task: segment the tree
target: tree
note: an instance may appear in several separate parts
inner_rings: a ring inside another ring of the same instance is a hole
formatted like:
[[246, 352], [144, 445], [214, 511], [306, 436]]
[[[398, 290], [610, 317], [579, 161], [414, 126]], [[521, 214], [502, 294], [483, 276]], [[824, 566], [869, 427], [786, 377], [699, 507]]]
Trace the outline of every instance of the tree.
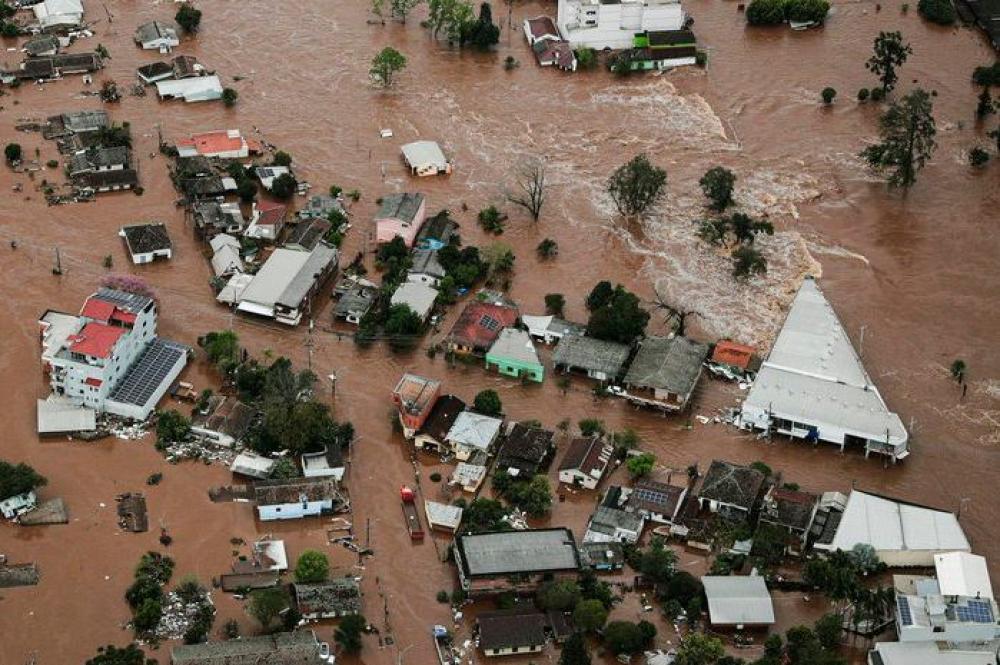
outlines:
[[603, 421], [597, 419], [589, 418], [587, 419], [581, 419], [578, 423], [578, 427], [581, 433], [581, 436], [588, 437], [597, 434], [603, 435], [605, 432], [605, 426]]
[[491, 389], [487, 389], [479, 392], [475, 397], [473, 404], [473, 410], [483, 415], [492, 416], [496, 417], [502, 415], [502, 402], [497, 392]]
[[228, 87], [223, 89], [221, 98], [227, 108], [234, 107], [239, 97], [239, 93], [235, 89]]
[[968, 158], [970, 166], [977, 168], [984, 166], [989, 162], [990, 156], [988, 152], [979, 146], [975, 146], [968, 152]]
[[389, 339], [389, 346], [395, 350], [403, 350], [412, 348], [416, 345], [423, 330], [424, 320], [406, 304], [397, 304], [390, 307], [383, 328]]
[[162, 604], [161, 600], [154, 598], [147, 598], [143, 600], [134, 613], [132, 623], [136, 633], [146, 633], [154, 631], [158, 625], [162, 617]]
[[577, 629], [586, 632], [597, 632], [603, 627], [607, 620], [608, 615], [608, 611], [600, 600], [594, 599], [584, 600], [578, 602], [573, 612], [573, 623]]
[[607, 183], [607, 189], [619, 212], [626, 217], [635, 218], [642, 214], [661, 197], [667, 176], [666, 171], [651, 164], [645, 154], [639, 154], [630, 161], [616, 170], [610, 177]]
[[464, 33], [467, 29], [467, 25], [475, 21], [473, 6], [466, 0], [428, 0], [428, 23], [432, 30], [433, 37], [437, 38], [440, 32], [444, 30], [450, 43], [461, 42]]
[[374, 83], [382, 87], [389, 87], [395, 74], [401, 71], [405, 68], [407, 61], [406, 57], [394, 48], [390, 47], [386, 47], [373, 57], [369, 74]]
[[642, 453], [642, 454], [629, 458], [626, 465], [630, 474], [633, 478], [639, 478], [649, 474], [652, 470], [655, 464], [656, 458], [652, 453]]
[[710, 201], [710, 207], [717, 212], [721, 212], [734, 203], [732, 196], [736, 179], [733, 172], [723, 167], [714, 167], [705, 173], [699, 181], [700, 186], [705, 195]]
[[477, 498], [464, 507], [462, 523], [463, 530], [472, 533], [500, 530], [505, 511], [501, 503], [493, 499]]
[[676, 665], [712, 665], [725, 655], [723, 644], [718, 638], [697, 632], [689, 632], [682, 639], [677, 652]]
[[751, 25], [777, 25], [785, 22], [785, 13], [784, 0], [751, 0], [746, 9], [746, 16], [747, 22]]
[[541, 159], [532, 159], [522, 164], [516, 172], [514, 190], [507, 193], [507, 201], [522, 207], [531, 215], [533, 221], [538, 222], [547, 194], [545, 164]]
[[626, 344], [630, 344], [635, 338], [643, 334], [649, 319], [649, 313], [641, 307], [639, 298], [618, 284], [613, 291], [611, 297], [599, 308], [592, 310], [587, 326], [587, 334], [594, 338]]
[[954, 23], [956, 19], [956, 12], [950, 0], [919, 0], [918, 5], [918, 11], [924, 18], [934, 23], [941, 25], [950, 25]]
[[175, 15], [175, 21], [183, 30], [189, 33], [197, 32], [200, 26], [202, 16], [202, 12], [186, 2], [179, 9]]
[[768, 235], [773, 235], [774, 231], [773, 225], [769, 222], [765, 220], [756, 220], [743, 213], [735, 213], [727, 219], [728, 226], [732, 232], [738, 244], [747, 245], [752, 245], [756, 236], [761, 233]]
[[394, 17], [398, 17], [404, 25], [406, 21], [406, 16], [417, 6], [424, 0], [390, 0], [390, 6], [391, 12]]
[[825, 0], [787, 0], [784, 4], [785, 18], [789, 21], [820, 24], [824, 21], [827, 14], [830, 8], [830, 4]]
[[151, 658], [146, 658], [144, 652], [134, 643], [130, 643], [126, 647], [120, 648], [110, 645], [98, 648], [96, 656], [87, 660], [85, 665], [156, 665], [157, 661]]
[[6, 160], [9, 164], [13, 164], [19, 162], [22, 158], [23, 151], [21, 145], [17, 143], [9, 143], [5, 146], [5, 150], [4, 152]]
[[992, 99], [989, 87], [984, 87], [979, 96], [977, 102], [976, 117], [982, 119], [992, 114], [997, 110]]
[[512, 483], [509, 487], [505, 495], [511, 504], [524, 511], [530, 516], [537, 518], [544, 516], [551, 508], [552, 500], [551, 488], [546, 474], [538, 474], [529, 481], [520, 481]]
[[577, 59], [577, 67], [584, 70], [593, 69], [597, 66], [597, 53], [593, 48], [583, 47], [576, 50], [575, 54]]
[[290, 173], [282, 173], [273, 180], [271, 186], [271, 192], [277, 199], [285, 200], [290, 199], [295, 192], [298, 186], [296, 178]]
[[614, 621], [607, 624], [604, 630], [604, 643], [615, 655], [622, 654], [633, 654], [643, 650], [652, 640], [656, 632], [655, 627], [647, 622], [634, 623], [626, 621]]
[[290, 167], [292, 164], [292, 158], [290, 154], [284, 151], [279, 150], [274, 153], [272, 160], [272, 164], [277, 166]]
[[505, 217], [496, 206], [491, 205], [479, 212], [477, 218], [480, 225], [487, 231], [498, 235], [503, 233], [504, 223]]
[[666, 597], [677, 602], [683, 606], [689, 606], [693, 600], [700, 600], [704, 592], [703, 586], [699, 579], [685, 571], [680, 571], [674, 573], [667, 582], [665, 586], [665, 591]]
[[548, 581], [540, 587], [536, 595], [536, 600], [540, 608], [546, 611], [551, 610], [562, 612], [573, 610], [581, 600], [581, 592], [577, 583], [572, 580]]
[[823, 648], [830, 651], [835, 650], [839, 647], [843, 630], [843, 619], [839, 614], [831, 613], [826, 614], [817, 621], [814, 628], [818, 640]]
[[545, 309], [546, 313], [558, 317], [562, 317], [563, 315], [565, 304], [565, 297], [559, 293], [551, 293], [544, 296]]
[[190, 420], [174, 409], [160, 413], [157, 419], [157, 439], [160, 444], [167, 445], [185, 441], [189, 436], [191, 429], [191, 424]]
[[834, 88], [830, 87], [825, 87], [821, 92], [821, 97], [824, 104], [828, 105], [832, 104], [837, 94], [837, 92]]
[[247, 610], [261, 625], [265, 632], [269, 630], [274, 620], [284, 611], [290, 607], [290, 600], [287, 592], [284, 587], [275, 587], [273, 588], [253, 590], [249, 595]]
[[767, 261], [759, 251], [751, 247], [745, 246], [741, 246], [734, 251], [732, 255], [733, 263], [733, 276], [738, 280], [745, 280], [753, 276], [765, 274], [767, 270]]
[[22, 463], [14, 465], [0, 459], [0, 501], [31, 491], [47, 484], [47, 479], [38, 473], [29, 465]]
[[558, 245], [556, 241], [550, 238], [545, 238], [540, 242], [536, 248], [536, 251], [540, 259], [546, 259], [554, 257], [558, 254]]
[[593, 288], [586, 300], [586, 306], [588, 310], [592, 312], [604, 306], [610, 301], [614, 294], [614, 289], [609, 281], [604, 280], [597, 283]]
[[512, 248], [505, 243], [498, 242], [490, 245], [485, 248], [482, 253], [482, 259], [487, 268], [487, 284], [493, 283], [500, 279], [506, 279], [513, 271], [514, 265], [516, 258]]
[[481, 50], [488, 50], [499, 42], [500, 27], [493, 23], [491, 5], [487, 2], [483, 2], [480, 7], [479, 20], [467, 22], [462, 33], [461, 44], [471, 44]]
[[295, 578], [298, 583], [312, 583], [323, 582], [327, 580], [329, 576], [330, 565], [327, 556], [322, 552], [311, 549], [307, 549], [302, 552], [297, 561], [295, 569]]
[[582, 633], [574, 632], [567, 640], [563, 646], [559, 661], [559, 665], [591, 665], [592, 663], [587, 647], [586, 641]]
[[210, 332], [198, 341], [205, 351], [209, 361], [224, 373], [229, 373], [239, 360], [240, 347], [237, 334], [230, 330], [217, 332]]
[[952, 377], [954, 379], [960, 384], [964, 383], [964, 379], [967, 369], [967, 365], [965, 361], [961, 359], [956, 359], [951, 363], [949, 370]]
[[245, 203], [251, 203], [256, 197], [258, 190], [258, 185], [248, 178], [238, 181], [237, 190], [237, 194], [241, 201]]
[[638, 570], [646, 578], [655, 584], [665, 584], [674, 576], [677, 560], [677, 556], [673, 549], [666, 547], [661, 538], [655, 536], [651, 543], [650, 548], [642, 553], [638, 562]]
[[334, 634], [334, 638], [344, 651], [350, 654], [354, 654], [360, 652], [363, 647], [361, 637], [362, 633], [366, 626], [366, 621], [362, 615], [349, 615], [342, 619]]
[[903, 65], [912, 51], [910, 45], [903, 42], [901, 33], [880, 31], [873, 44], [873, 55], [865, 64], [866, 68], [877, 76], [881, 84], [882, 93], [886, 94], [892, 91], [898, 79], [896, 68]]
[[931, 157], [935, 148], [936, 123], [932, 114], [933, 108], [929, 94], [924, 90], [917, 88], [890, 107], [880, 120], [881, 142], [870, 146], [861, 152], [861, 156], [874, 168], [889, 172], [888, 183], [890, 187], [908, 188], [915, 183], [917, 173]]

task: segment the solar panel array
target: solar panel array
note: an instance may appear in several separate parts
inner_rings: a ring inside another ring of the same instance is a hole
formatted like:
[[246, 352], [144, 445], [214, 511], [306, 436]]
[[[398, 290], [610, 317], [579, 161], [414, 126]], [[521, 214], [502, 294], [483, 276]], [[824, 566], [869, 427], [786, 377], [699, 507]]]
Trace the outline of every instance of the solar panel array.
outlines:
[[647, 488], [637, 488], [632, 491], [636, 501], [641, 501], [649, 504], [658, 505], [665, 505], [668, 501], [668, 497], [661, 492], [653, 491]]
[[148, 297], [143, 295], [107, 288], [100, 288], [97, 294], [100, 299], [114, 304], [123, 310], [134, 313], [141, 312], [152, 300]]
[[159, 338], [155, 338], [146, 348], [138, 360], [123, 378], [110, 395], [112, 401], [143, 406], [162, 384], [178, 360], [187, 353], [187, 347]]
[[914, 625], [911, 609], [908, 600], [905, 596], [897, 596], [897, 604], [899, 621], [901, 625], [906, 626]]
[[981, 623], [993, 623], [994, 617], [991, 605], [987, 601], [979, 600], [968, 600], [966, 605], [959, 605], [955, 607], [958, 620], [966, 622]]
[[480, 321], [480, 325], [485, 328], [491, 331], [498, 331], [501, 327], [501, 323], [494, 318], [488, 315], [483, 315]]

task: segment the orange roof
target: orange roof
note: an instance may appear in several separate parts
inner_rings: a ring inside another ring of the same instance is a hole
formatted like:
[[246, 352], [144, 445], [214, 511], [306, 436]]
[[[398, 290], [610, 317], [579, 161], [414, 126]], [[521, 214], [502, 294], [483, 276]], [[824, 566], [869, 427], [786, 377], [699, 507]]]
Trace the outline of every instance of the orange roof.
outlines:
[[81, 311], [81, 316], [107, 323], [112, 320], [124, 323], [131, 324], [135, 323], [137, 317], [135, 314], [121, 309], [113, 303], [102, 299], [95, 295], [88, 298]]
[[233, 131], [232, 136], [227, 129], [199, 134], [193, 135], [189, 138], [178, 141], [178, 146], [194, 147], [200, 155], [208, 155], [226, 152], [239, 151], [244, 147], [244, 139], [238, 131]]
[[127, 331], [123, 328], [109, 326], [102, 323], [91, 322], [86, 324], [79, 334], [70, 337], [71, 344], [70, 349], [74, 353], [101, 358], [109, 357], [117, 342]]
[[754, 351], [751, 347], [739, 344], [729, 341], [722, 341], [717, 344], [713, 353], [711, 361], [718, 364], [725, 364], [745, 370], [749, 367]]

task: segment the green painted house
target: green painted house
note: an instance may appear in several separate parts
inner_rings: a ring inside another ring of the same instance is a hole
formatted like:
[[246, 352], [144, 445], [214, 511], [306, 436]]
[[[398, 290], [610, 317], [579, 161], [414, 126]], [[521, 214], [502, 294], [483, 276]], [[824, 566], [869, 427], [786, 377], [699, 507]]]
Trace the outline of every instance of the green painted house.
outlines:
[[533, 343], [528, 333], [522, 330], [511, 328], [504, 328], [497, 339], [486, 354], [486, 369], [496, 369], [501, 374], [517, 378], [525, 378], [538, 382], [542, 382], [544, 377], [544, 368], [539, 359]]

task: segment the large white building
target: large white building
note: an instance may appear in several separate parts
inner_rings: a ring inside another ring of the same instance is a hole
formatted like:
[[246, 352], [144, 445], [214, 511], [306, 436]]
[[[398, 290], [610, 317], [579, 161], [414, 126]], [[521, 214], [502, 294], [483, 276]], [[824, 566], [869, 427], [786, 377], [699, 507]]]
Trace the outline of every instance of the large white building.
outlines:
[[866, 455], [873, 453], [887, 454], [893, 461], [909, 456], [908, 435], [899, 416], [890, 410], [870, 378], [835, 312], [813, 279], [804, 281], [792, 303], [784, 325], [743, 404], [740, 416], [741, 427], [779, 433], [813, 442], [824, 441], [838, 445], [863, 447]]
[[587, 47], [597, 49], [628, 49], [633, 47], [635, 35], [651, 31], [662, 31], [679, 30], [684, 27], [686, 16], [679, 0], [559, 0], [557, 22], [562, 36], [574, 48]]
[[54, 394], [72, 404], [92, 410], [140, 420], [147, 418], [186, 364], [189, 348], [156, 336], [156, 303], [149, 297], [103, 287], [87, 299], [78, 316], [52, 311], [45, 312], [39, 321], [42, 347], [42, 360]]

